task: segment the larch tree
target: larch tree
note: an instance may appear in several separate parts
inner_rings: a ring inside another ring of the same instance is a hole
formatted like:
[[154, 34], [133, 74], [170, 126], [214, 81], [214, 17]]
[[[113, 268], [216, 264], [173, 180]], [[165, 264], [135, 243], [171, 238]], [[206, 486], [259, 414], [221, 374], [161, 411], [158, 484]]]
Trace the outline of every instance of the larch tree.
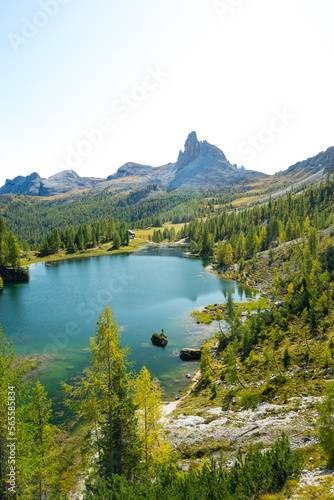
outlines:
[[56, 442], [56, 436], [59, 432], [56, 426], [52, 425], [50, 421], [52, 414], [51, 406], [53, 402], [47, 398], [47, 393], [41, 383], [37, 381], [29, 398], [27, 405], [23, 408], [24, 416], [24, 423], [21, 428], [20, 437], [21, 456], [20, 460], [21, 478], [21, 490], [22, 498], [29, 500], [43, 500], [47, 498], [52, 498], [55, 493], [56, 483], [58, 476], [57, 469], [60, 450]]
[[135, 407], [130, 390], [130, 382], [126, 367], [129, 349], [121, 347], [120, 340], [120, 331], [109, 305], [100, 314], [95, 331], [95, 337], [91, 338], [90, 346], [92, 371], [96, 375], [97, 387], [99, 391], [99, 402], [101, 410], [105, 417], [101, 425], [101, 459], [99, 463], [99, 474], [105, 477], [110, 477], [113, 473], [129, 475], [138, 462], [139, 448]]
[[101, 460], [100, 437], [100, 427], [103, 420], [102, 410], [100, 406], [99, 389], [99, 381], [95, 372], [89, 367], [84, 370], [83, 375], [73, 386], [66, 383], [66, 381], [60, 383], [64, 392], [64, 404], [71, 409], [79, 418], [83, 418], [88, 424], [82, 437], [83, 443], [82, 450], [84, 459], [87, 458], [90, 460], [93, 454], [92, 449], [96, 451], [98, 460]]
[[162, 434], [163, 423], [162, 418], [163, 417], [161, 399], [161, 392], [146, 367], [143, 367], [134, 383], [135, 394], [134, 399], [136, 405], [138, 409], [138, 415], [139, 433], [142, 444], [142, 460], [148, 470], [152, 464], [157, 464], [165, 462], [169, 460], [171, 455], [171, 449], [169, 443], [164, 440]]

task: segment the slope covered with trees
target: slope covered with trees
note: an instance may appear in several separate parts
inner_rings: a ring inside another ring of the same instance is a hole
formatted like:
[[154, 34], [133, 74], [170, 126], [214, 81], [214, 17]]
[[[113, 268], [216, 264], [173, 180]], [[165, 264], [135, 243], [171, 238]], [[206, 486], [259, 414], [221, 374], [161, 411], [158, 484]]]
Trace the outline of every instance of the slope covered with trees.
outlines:
[[90, 194], [80, 194], [62, 197], [56, 197], [42, 200], [25, 196], [4, 195], [0, 197], [0, 214], [4, 219], [7, 225], [22, 243], [26, 241], [33, 249], [37, 248], [53, 230], [57, 228], [59, 232], [71, 226], [77, 231], [79, 226], [85, 224], [92, 224], [111, 217], [124, 222], [137, 229], [144, 228], [148, 226], [161, 226], [164, 222], [169, 221], [176, 223], [188, 222], [198, 217], [204, 217], [215, 212], [215, 206], [229, 204], [238, 197], [238, 193], [247, 192], [247, 188], [201, 191], [197, 193], [163, 193], [153, 187], [149, 190], [140, 190], [129, 193], [119, 194], [102, 193], [94, 195]]
[[316, 231], [326, 228], [334, 224], [333, 202], [334, 198], [334, 179], [328, 175], [326, 181], [321, 183], [317, 186], [309, 185], [305, 190], [298, 194], [287, 193], [288, 195], [273, 199], [246, 210], [236, 211], [224, 211], [221, 215], [210, 217], [205, 220], [195, 220], [184, 226], [181, 232], [181, 237], [189, 237], [192, 242], [192, 250], [202, 255], [212, 254], [215, 247], [215, 243], [219, 243], [215, 253], [218, 263], [223, 266], [230, 265], [233, 260], [240, 261], [250, 258], [258, 252], [266, 250], [273, 246], [310, 235], [312, 241], [311, 246], [312, 252], [314, 248], [314, 240]]

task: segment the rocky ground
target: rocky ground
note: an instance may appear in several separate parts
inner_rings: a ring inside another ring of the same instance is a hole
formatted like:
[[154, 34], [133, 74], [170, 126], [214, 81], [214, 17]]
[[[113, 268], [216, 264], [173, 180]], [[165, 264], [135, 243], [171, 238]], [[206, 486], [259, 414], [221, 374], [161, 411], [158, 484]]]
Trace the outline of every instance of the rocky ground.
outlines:
[[[262, 403], [258, 405], [253, 409], [235, 411], [231, 410], [224, 410], [219, 406], [203, 409], [194, 409], [190, 412], [178, 413], [178, 402], [172, 402], [165, 405], [165, 431], [175, 450], [181, 454], [182, 458], [180, 462], [184, 470], [188, 469], [191, 462], [200, 464], [204, 457], [222, 460], [227, 468], [232, 466], [237, 452], [240, 447], [244, 452], [252, 445], [264, 450], [272, 446], [273, 442], [284, 432], [288, 435], [292, 448], [302, 450], [305, 458], [304, 467], [299, 483], [295, 486], [293, 495], [288, 498], [299, 500], [311, 498], [334, 498], [334, 471], [319, 467], [313, 468], [312, 466], [316, 460], [318, 445], [315, 429], [316, 417], [315, 403], [319, 398], [307, 396], [302, 396], [289, 399], [285, 405]], [[318, 497], [316, 491], [312, 491], [312, 496], [308, 496], [308, 489], [319, 489], [320, 486], [321, 490]]]

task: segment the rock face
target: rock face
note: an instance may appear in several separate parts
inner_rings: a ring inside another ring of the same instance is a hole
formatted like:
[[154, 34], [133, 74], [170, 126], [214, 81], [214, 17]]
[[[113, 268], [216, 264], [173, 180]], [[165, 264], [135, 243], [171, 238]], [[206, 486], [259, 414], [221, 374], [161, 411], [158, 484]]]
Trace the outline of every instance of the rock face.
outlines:
[[140, 164], [132, 162], [128, 162], [119, 168], [116, 173], [107, 177], [107, 181], [133, 176], [137, 176], [141, 177], [150, 174], [154, 171], [154, 167]]
[[54, 175], [48, 178], [49, 179], [42, 180], [40, 189], [39, 196], [53, 196], [59, 194], [63, 194], [69, 192], [93, 188], [97, 184], [103, 180], [99, 179], [87, 177], [80, 177], [72, 170], [67, 170]]
[[[193, 161], [200, 155], [201, 151], [201, 145], [197, 138], [197, 133], [194, 131], [189, 134], [184, 147], [184, 152], [180, 150], [177, 162], [175, 168], [177, 172], [187, 165]], [[223, 155], [225, 160], [226, 160], [225, 154]]]
[[104, 179], [78, 176], [73, 170], [66, 170], [45, 179], [34, 173], [25, 177], [20, 176], [11, 180], [7, 179], [5, 184], [0, 190], [0, 194], [24, 194], [34, 196], [52, 196], [76, 191], [89, 189], [94, 194], [102, 191], [107, 192], [141, 189], [145, 187], [154, 186], [160, 189], [168, 191], [176, 189], [193, 189], [231, 186], [257, 178], [266, 178], [268, 175], [258, 172], [238, 169], [236, 165], [232, 165], [221, 150], [205, 141], [199, 141], [195, 132], [191, 132], [185, 142], [184, 151], [180, 151], [176, 163], [170, 163], [157, 167], [130, 162], [124, 164], [113, 174]]
[[[102, 192], [112, 192], [148, 188], [153, 186], [154, 190], [159, 189], [170, 191], [177, 189], [193, 189], [234, 186], [242, 183], [246, 184], [254, 179], [264, 179], [270, 177], [262, 173], [245, 169], [229, 162], [222, 150], [206, 141], [199, 141], [196, 132], [192, 131], [185, 141], [184, 150], [180, 151], [176, 162], [154, 167], [133, 162], [128, 162], [123, 165], [113, 174], [104, 179], [78, 176], [73, 170], [64, 171], [45, 179], [41, 178], [37, 172], [25, 177], [19, 176], [11, 180], [7, 179], [5, 185], [0, 188], [0, 194], [24, 194], [32, 196], [52, 196], [82, 190], [92, 190], [92, 194]], [[305, 161], [299, 162], [280, 173], [275, 175], [280, 178], [293, 181], [316, 175], [321, 177], [324, 173], [334, 173], [334, 146]]]
[[6, 180], [5, 185], [0, 188], [0, 194], [6, 194], [10, 193], [15, 194], [25, 194], [33, 196], [39, 196], [41, 181], [42, 180], [38, 173], [35, 172], [25, 177], [23, 176], [18, 176], [11, 180], [9, 179]]
[[7, 268], [2, 266], [1, 268], [0, 266], [0, 275], [5, 283], [12, 282], [18, 282], [29, 281], [30, 277], [29, 272], [27, 269], [21, 268]]
[[295, 180], [304, 178], [308, 176], [313, 175], [323, 170], [325, 174], [328, 173], [333, 173], [334, 169], [334, 147], [331, 147], [315, 156], [303, 161], [297, 163], [291, 166], [286, 170], [282, 172], [283, 176], [293, 177]]
[[168, 340], [166, 335], [162, 333], [161, 334], [155, 333], [151, 336], [151, 340], [153, 344], [160, 347], [164, 347], [168, 344]]
[[41, 178], [37, 172], [25, 177], [19, 176], [11, 180], [7, 179], [5, 185], [0, 190], [0, 194], [25, 194], [31, 196], [52, 196], [80, 190], [93, 188], [97, 184], [104, 180], [85, 177], [79, 177], [73, 170], [67, 170], [54, 175], [46, 179]]
[[175, 175], [173, 180], [168, 184], [168, 191], [182, 187], [190, 187], [197, 188], [213, 186], [216, 187], [231, 186], [256, 177], [261, 178], [265, 178], [269, 176], [258, 172], [242, 170], [238, 169], [236, 165], [232, 165], [221, 150], [215, 146], [210, 144], [206, 141], [198, 141], [196, 132], [191, 132], [188, 137], [185, 143], [184, 150], [179, 152], [178, 159], [173, 170]]
[[180, 351], [180, 355], [181, 360], [186, 361], [197, 361], [201, 359], [201, 349], [184, 348]]

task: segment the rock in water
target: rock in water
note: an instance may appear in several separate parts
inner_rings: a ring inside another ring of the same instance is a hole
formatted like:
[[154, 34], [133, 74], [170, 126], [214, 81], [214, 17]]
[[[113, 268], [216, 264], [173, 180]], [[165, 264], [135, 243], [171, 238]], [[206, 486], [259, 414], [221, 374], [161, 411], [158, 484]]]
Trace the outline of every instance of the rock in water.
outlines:
[[180, 351], [180, 356], [181, 360], [186, 361], [200, 360], [201, 358], [201, 349], [200, 349], [185, 348]]
[[155, 333], [151, 336], [151, 340], [153, 344], [157, 346], [164, 347], [168, 344], [168, 340], [166, 335], [162, 333]]
[[28, 268], [8, 268], [4, 266], [0, 266], [0, 277], [2, 277], [4, 283], [15, 282], [29, 281], [30, 277]]

